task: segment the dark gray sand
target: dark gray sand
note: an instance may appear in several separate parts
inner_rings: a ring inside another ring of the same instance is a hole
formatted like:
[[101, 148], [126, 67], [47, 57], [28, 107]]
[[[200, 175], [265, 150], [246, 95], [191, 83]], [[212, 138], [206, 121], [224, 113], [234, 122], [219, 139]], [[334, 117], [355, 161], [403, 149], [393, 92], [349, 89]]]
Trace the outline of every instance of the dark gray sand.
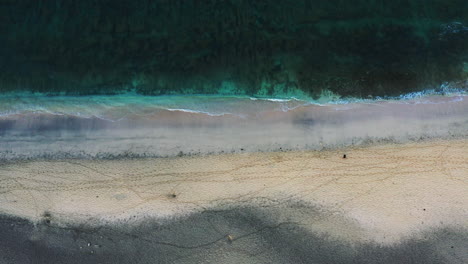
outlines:
[[[0, 263], [119, 263], [400, 263], [468, 263], [468, 233], [460, 230], [445, 228], [425, 232], [390, 245], [380, 245], [374, 242], [351, 242], [341, 241], [324, 234], [312, 233], [294, 222], [278, 221], [276, 215], [278, 208], [267, 206], [233, 206], [225, 208], [212, 209], [192, 214], [188, 216], [160, 221], [147, 219], [138, 224], [120, 223], [98, 227], [57, 225], [53, 220], [53, 215], [45, 215], [43, 223], [35, 224], [23, 219], [5, 216], [0, 217]], [[313, 217], [324, 213], [312, 206], [290, 202], [284, 206], [299, 210]]]

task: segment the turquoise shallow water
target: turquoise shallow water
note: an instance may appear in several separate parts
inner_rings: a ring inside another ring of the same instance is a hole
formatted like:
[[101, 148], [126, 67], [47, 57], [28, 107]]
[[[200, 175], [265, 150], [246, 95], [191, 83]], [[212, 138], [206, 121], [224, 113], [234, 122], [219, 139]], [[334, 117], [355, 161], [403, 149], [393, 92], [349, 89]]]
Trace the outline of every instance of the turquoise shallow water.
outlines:
[[311, 104], [305, 100], [289, 99], [261, 99], [245, 97], [207, 96], [202, 95], [186, 96], [145, 96], [130, 94], [125, 95], [103, 96], [64, 96], [50, 97], [39, 95], [26, 96], [0, 97], [0, 115], [5, 116], [17, 114], [27, 114], [36, 113], [64, 115], [72, 115], [87, 118], [96, 117], [115, 121], [129, 114], [142, 115], [156, 113], [159, 111], [182, 111], [190, 113], [198, 113], [213, 116], [219, 116], [227, 114], [238, 115], [242, 115], [251, 112], [280, 110], [287, 111], [302, 105]]
[[286, 112], [304, 106], [312, 105], [320, 106], [335, 105], [368, 104], [385, 102], [408, 103], [426, 103], [458, 100], [467, 94], [465, 90], [447, 89], [429, 90], [421, 92], [406, 94], [397, 97], [385, 98], [341, 98], [332, 94], [324, 94], [320, 99], [314, 100], [310, 98], [284, 97], [276, 98], [236, 96], [202, 95], [180, 96], [144, 96], [131, 93], [118, 95], [104, 96], [50, 96], [26, 93], [20, 94], [5, 94], [0, 97], [0, 117], [7, 117], [13, 115], [43, 114], [64, 115], [85, 118], [98, 118], [113, 121], [117, 121], [130, 115], [144, 116], [154, 114], [163, 111], [178, 111], [190, 113], [196, 113], [214, 116], [232, 115], [242, 117], [265, 112], [278, 111]]

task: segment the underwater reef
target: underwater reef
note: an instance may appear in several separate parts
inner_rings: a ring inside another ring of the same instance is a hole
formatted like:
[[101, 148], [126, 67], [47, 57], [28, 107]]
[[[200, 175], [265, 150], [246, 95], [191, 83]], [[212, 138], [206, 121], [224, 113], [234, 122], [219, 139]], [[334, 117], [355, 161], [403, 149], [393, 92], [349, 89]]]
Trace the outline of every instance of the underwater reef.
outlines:
[[30, 91], [51, 94], [113, 94], [131, 91], [147, 95], [186, 94], [219, 94], [261, 96], [295, 96], [299, 94], [318, 97], [326, 91], [342, 96], [370, 97], [389, 96], [436, 87], [446, 82], [454, 83], [466, 90], [468, 73], [468, 1], [462, 0], [443, 1], [439, 0], [358, 0], [354, 1], [334, 0], [327, 1], [309, 0], [207, 0], [99, 1], [93, 0], [71, 1], [48, 1], [2, 0], [0, 4], [0, 92]]

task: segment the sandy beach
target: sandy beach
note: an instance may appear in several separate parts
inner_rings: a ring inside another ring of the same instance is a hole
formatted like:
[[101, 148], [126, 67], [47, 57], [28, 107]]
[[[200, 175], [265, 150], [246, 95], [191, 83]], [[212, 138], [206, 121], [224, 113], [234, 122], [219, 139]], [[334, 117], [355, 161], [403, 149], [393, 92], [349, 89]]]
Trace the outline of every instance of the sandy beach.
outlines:
[[[464, 229], [468, 227], [468, 140], [437, 140], [415, 143], [350, 148], [330, 151], [302, 151], [232, 154], [151, 159], [107, 160], [66, 160], [21, 162], [1, 165], [0, 176], [0, 211], [5, 214], [22, 217], [39, 223], [46, 220], [55, 225], [81, 224], [94, 225], [136, 224], [146, 219], [161, 220], [184, 216], [216, 208], [228, 208], [234, 206], [257, 206], [278, 209], [275, 216], [279, 222], [295, 222], [311, 232], [322, 232], [341, 240], [354, 241], [372, 241], [385, 244], [394, 243], [430, 229], [447, 227]], [[305, 204], [319, 210], [295, 209], [294, 203]]]

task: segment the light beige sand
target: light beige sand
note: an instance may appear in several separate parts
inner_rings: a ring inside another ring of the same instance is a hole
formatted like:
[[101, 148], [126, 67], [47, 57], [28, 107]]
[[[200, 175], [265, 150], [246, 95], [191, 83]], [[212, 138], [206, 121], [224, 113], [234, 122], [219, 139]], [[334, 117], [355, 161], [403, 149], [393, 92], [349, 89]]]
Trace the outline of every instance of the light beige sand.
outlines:
[[[88, 221], [95, 218], [101, 222], [150, 217], [165, 217], [230, 204], [255, 204], [259, 200], [282, 201], [291, 200], [306, 201], [328, 212], [319, 222], [316, 218], [313, 225], [308, 226], [308, 216], [291, 208], [282, 210], [286, 216], [316, 231], [323, 231], [343, 238], [369, 239], [382, 242], [396, 241], [408, 234], [439, 226], [468, 227], [468, 140], [452, 140], [394, 145], [384, 145], [335, 151], [254, 153], [218, 155], [214, 156], [106, 161], [94, 161], [78, 160], [25, 162], [0, 166], [0, 212], [38, 220], [47, 212], [66, 221]], [[341, 158], [345, 152], [348, 158]]]

